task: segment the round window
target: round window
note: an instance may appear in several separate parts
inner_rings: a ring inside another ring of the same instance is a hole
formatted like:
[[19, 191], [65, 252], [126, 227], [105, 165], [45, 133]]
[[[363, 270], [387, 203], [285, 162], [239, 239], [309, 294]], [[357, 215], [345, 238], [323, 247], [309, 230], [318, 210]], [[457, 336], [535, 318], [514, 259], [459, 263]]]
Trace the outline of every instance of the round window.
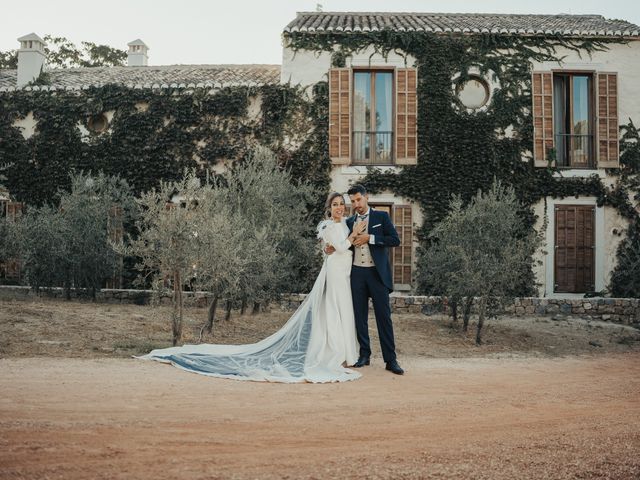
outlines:
[[100, 133], [105, 131], [108, 126], [108, 120], [104, 114], [92, 115], [94, 116], [89, 117], [88, 124], [88, 129], [96, 133]]
[[457, 96], [462, 104], [469, 109], [477, 109], [483, 107], [488, 102], [490, 95], [489, 85], [487, 84], [486, 80], [478, 76], [471, 76], [465, 81], [459, 83], [456, 88]]

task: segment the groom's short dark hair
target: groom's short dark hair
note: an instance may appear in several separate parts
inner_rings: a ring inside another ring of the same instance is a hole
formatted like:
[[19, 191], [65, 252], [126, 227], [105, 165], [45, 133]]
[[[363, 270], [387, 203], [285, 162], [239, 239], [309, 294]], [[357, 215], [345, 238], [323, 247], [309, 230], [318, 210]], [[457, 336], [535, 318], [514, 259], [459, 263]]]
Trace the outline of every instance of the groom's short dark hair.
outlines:
[[347, 192], [348, 195], [354, 195], [358, 193], [359, 193], [363, 196], [367, 194], [366, 188], [362, 185], [360, 184], [356, 184], [352, 186], [351, 186]]

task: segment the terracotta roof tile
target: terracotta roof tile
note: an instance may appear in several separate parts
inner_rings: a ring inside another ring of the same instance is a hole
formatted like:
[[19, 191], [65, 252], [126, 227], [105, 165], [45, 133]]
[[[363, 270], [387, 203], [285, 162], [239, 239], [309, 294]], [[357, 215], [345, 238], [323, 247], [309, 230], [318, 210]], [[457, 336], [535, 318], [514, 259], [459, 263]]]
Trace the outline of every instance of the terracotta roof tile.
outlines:
[[[171, 87], [184, 88], [199, 86], [206, 87], [242, 86], [276, 84], [280, 83], [280, 65], [170, 65], [166, 66], [128, 67], [104, 67], [53, 69], [47, 71], [51, 83], [44, 87], [28, 87], [35, 89], [66, 89], [73, 90], [109, 84], [118, 84], [125, 85], [135, 88], [167, 88]], [[0, 70], [0, 91], [8, 91], [16, 88], [17, 72], [14, 68], [10, 70]]]
[[640, 27], [623, 20], [611, 20], [599, 15], [571, 15], [567, 14], [549, 15], [460, 13], [416, 13], [404, 12], [400, 13], [382, 12], [299, 12], [296, 18], [285, 27], [284, 33], [299, 32], [317, 33], [336, 32], [379, 31], [386, 30], [439, 32], [532, 34], [538, 35], [547, 34], [588, 37], [606, 37], [613, 36], [640, 37]]

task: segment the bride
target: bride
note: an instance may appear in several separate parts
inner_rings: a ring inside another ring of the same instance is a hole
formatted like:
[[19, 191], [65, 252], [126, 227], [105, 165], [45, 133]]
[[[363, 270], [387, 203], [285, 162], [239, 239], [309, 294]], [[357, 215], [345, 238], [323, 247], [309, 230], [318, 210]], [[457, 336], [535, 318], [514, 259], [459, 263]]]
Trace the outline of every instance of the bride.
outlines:
[[320, 383], [353, 380], [359, 378], [361, 374], [344, 367], [357, 362], [358, 352], [350, 283], [352, 256], [351, 245], [356, 236], [364, 231], [365, 223], [357, 224], [350, 235], [345, 218], [345, 202], [342, 194], [334, 192], [329, 195], [325, 205], [328, 218], [318, 225], [318, 236], [324, 243], [335, 247], [335, 253], [325, 256], [323, 265], [311, 291], [296, 311], [281, 329], [258, 343], [243, 345], [219, 345], [203, 344], [152, 350], [149, 354], [137, 358], [168, 363], [185, 370], [209, 376], [247, 380], [293, 383], [298, 382]]

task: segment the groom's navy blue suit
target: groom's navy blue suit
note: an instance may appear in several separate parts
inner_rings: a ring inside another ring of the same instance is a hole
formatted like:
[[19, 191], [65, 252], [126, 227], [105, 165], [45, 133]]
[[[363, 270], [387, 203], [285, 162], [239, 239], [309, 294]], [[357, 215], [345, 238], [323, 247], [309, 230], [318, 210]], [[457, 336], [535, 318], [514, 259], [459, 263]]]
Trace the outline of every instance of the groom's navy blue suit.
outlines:
[[[400, 243], [397, 232], [387, 212], [369, 209], [367, 233], [374, 236], [375, 244], [368, 244], [375, 267], [361, 267], [353, 265], [351, 273], [351, 285], [357, 336], [360, 347], [360, 357], [369, 358], [371, 354], [370, 341], [368, 331], [368, 298], [372, 299], [384, 361], [389, 362], [396, 360], [395, 346], [389, 299], [389, 295], [393, 290], [393, 284], [388, 247], [397, 247]], [[358, 215], [353, 215], [346, 220], [348, 228], [351, 232]]]

